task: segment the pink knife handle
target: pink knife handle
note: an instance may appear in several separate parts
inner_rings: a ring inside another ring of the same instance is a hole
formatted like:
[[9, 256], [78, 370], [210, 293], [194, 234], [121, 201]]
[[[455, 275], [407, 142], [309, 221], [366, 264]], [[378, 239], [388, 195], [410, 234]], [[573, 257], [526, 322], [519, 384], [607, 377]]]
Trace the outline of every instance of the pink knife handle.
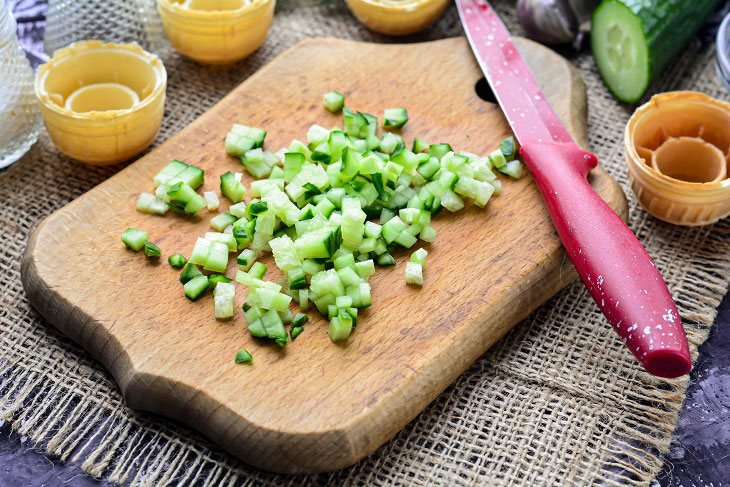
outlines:
[[597, 163], [596, 157], [572, 144], [544, 143], [528, 143], [521, 147], [521, 155], [529, 168], [542, 194], [551, 217], [566, 250], [585, 285], [620, 337], [648, 372], [658, 376], [671, 378], [686, 374], [691, 369], [691, 359], [682, 323], [675, 304], [664, 281], [645, 249], [616, 213], [600, 198], [587, 181], [587, 174]]

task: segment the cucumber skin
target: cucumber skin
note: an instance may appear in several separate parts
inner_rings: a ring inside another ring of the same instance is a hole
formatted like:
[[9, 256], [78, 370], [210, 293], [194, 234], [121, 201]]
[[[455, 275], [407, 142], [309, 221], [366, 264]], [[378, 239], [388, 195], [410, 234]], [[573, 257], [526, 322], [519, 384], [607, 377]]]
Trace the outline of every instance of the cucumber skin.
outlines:
[[[641, 25], [647, 46], [648, 56], [648, 75], [647, 85], [642, 92], [642, 96], [649, 84], [662, 70], [667, 64], [685, 45], [704, 23], [708, 16], [716, 10], [722, 0], [604, 0], [598, 8], [593, 13], [592, 24], [595, 25], [603, 6], [612, 3], [618, 3], [623, 5], [634, 15]], [[621, 101], [633, 103], [639, 99], [622, 100]]]

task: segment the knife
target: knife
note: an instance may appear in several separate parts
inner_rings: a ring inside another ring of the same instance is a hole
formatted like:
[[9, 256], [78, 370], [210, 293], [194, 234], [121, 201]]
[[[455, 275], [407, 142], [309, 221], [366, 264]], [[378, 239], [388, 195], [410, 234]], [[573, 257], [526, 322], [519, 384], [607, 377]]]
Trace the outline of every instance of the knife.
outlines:
[[600, 198], [587, 181], [587, 175], [597, 164], [596, 156], [579, 148], [555, 113], [511, 39], [509, 32], [489, 4], [483, 0], [455, 0], [471, 47], [521, 147], [520, 154], [540, 190], [550, 215], [565, 248], [583, 282], [606, 317], [629, 349], [649, 373], [662, 377], [671, 378], [687, 374], [691, 368], [691, 359], [682, 322], [668, 288], [647, 252], [617, 214]]

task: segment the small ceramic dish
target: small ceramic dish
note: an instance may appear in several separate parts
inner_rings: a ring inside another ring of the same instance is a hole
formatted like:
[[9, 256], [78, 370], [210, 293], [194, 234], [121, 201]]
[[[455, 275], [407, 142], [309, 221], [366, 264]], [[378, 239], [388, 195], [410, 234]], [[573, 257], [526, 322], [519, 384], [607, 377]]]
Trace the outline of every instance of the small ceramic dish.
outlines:
[[689, 226], [711, 224], [730, 214], [730, 180], [728, 176], [728, 164], [730, 148], [730, 104], [712, 98], [702, 93], [682, 91], [658, 94], [634, 113], [626, 126], [624, 141], [630, 184], [640, 203], [649, 213], [662, 220], [676, 224]]
[[716, 42], [716, 52], [717, 72], [728, 91], [730, 91], [730, 13], [724, 19], [718, 31]]
[[209, 64], [228, 64], [241, 60], [260, 47], [266, 39], [274, 14], [275, 0], [156, 0], [166, 35], [171, 44], [182, 54], [198, 62]]
[[56, 51], [48, 63], [40, 66], [36, 75], [35, 90], [46, 127], [56, 147], [66, 155], [91, 165], [106, 165], [128, 160], [149, 146], [158, 132], [163, 116], [167, 76], [163, 64], [158, 57], [145, 51], [136, 44], [117, 44], [98, 41], [80, 41]]
[[346, 0], [348, 6], [357, 19], [372, 30], [383, 34], [396, 36], [411, 34], [423, 30], [435, 21], [441, 15], [450, 0]]

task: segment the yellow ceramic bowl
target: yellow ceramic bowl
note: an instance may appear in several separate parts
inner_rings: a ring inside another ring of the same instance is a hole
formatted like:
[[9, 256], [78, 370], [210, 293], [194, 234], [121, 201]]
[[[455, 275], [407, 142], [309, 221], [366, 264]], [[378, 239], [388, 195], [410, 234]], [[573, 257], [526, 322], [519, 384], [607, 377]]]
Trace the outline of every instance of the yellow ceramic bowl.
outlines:
[[636, 110], [626, 126], [624, 142], [631, 186], [643, 207], [651, 214], [660, 219], [674, 224], [691, 226], [710, 224], [730, 215], [730, 180], [728, 176], [728, 161], [730, 157], [730, 104], [709, 97], [702, 93], [684, 91], [657, 94], [647, 103]]
[[450, 0], [346, 0], [348, 6], [357, 19], [373, 31], [388, 35], [408, 35], [423, 30], [435, 21], [440, 15], [448, 4]]
[[263, 44], [271, 24], [274, 12], [275, 0], [156, 0], [167, 38], [180, 53], [198, 62], [210, 64], [229, 64], [245, 58]]
[[81, 41], [56, 51], [48, 63], [39, 67], [35, 83], [35, 91], [46, 126], [54, 144], [64, 154], [91, 165], [106, 165], [128, 160], [150, 145], [158, 132], [163, 115], [166, 84], [166, 72], [160, 59], [135, 44], [116, 44], [97, 41]]

